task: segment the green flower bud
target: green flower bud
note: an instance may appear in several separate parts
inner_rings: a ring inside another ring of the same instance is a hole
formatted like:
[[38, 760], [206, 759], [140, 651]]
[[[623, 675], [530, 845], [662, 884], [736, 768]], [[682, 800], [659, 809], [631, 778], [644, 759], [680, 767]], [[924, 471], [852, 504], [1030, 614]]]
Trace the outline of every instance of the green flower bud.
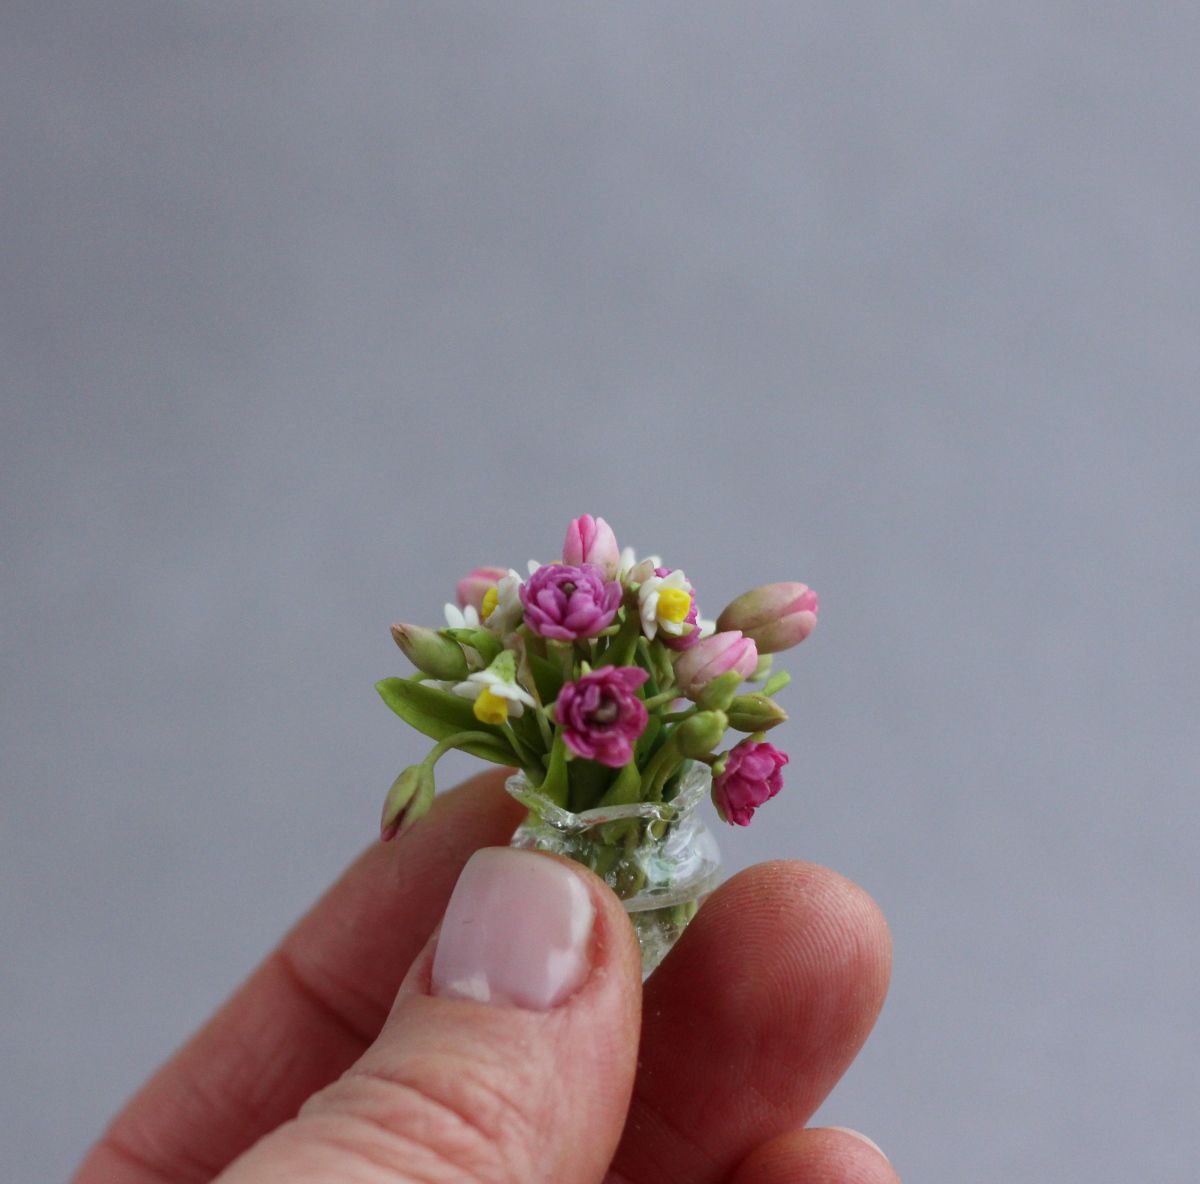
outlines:
[[433, 769], [427, 764], [423, 763], [406, 768], [394, 781], [386, 797], [381, 818], [381, 837], [385, 842], [405, 832], [427, 813], [433, 803], [435, 792]]
[[695, 698], [696, 705], [703, 711], [722, 711], [727, 710], [743, 680], [741, 674], [731, 669], [704, 685]]
[[727, 710], [730, 726], [739, 731], [748, 732], [765, 731], [782, 723], [788, 718], [786, 712], [768, 696], [760, 692], [753, 692], [735, 697], [729, 705]]
[[461, 680], [467, 678], [468, 670], [466, 658], [459, 644], [434, 630], [410, 624], [394, 624], [391, 628], [393, 638], [414, 666], [429, 676], [442, 680]]
[[707, 754], [720, 742], [728, 725], [728, 719], [724, 712], [719, 710], [710, 710], [696, 713], [679, 724], [672, 735], [672, 740], [681, 757], [696, 758]]

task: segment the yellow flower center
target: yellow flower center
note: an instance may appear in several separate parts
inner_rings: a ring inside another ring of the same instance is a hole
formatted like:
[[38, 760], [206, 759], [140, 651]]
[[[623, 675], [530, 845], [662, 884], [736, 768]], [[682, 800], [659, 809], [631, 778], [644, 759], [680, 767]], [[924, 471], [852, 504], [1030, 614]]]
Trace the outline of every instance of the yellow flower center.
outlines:
[[481, 620], [485, 620], [490, 616], [497, 606], [498, 602], [498, 593], [496, 587], [492, 586], [487, 589], [482, 600], [480, 608], [480, 616]]
[[476, 718], [482, 722], [495, 725], [503, 724], [507, 720], [508, 714], [508, 700], [485, 687], [474, 701], [473, 711]]
[[674, 588], [664, 588], [659, 593], [656, 614], [659, 620], [668, 621], [675, 623], [683, 622], [687, 616], [691, 606], [691, 597], [686, 591]]

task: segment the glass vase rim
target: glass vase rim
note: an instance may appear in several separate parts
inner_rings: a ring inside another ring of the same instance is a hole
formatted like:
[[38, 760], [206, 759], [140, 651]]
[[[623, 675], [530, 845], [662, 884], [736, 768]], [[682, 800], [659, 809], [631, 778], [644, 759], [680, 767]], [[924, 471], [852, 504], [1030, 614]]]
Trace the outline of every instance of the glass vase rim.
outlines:
[[517, 771], [505, 780], [505, 790], [515, 799], [538, 815], [541, 820], [566, 834], [579, 834], [605, 823], [634, 818], [669, 822], [691, 813], [708, 793], [711, 782], [711, 770], [705, 763], [694, 761], [681, 773], [677, 793], [667, 802], [639, 802], [613, 806], [602, 806], [576, 812], [557, 804], [533, 787], [523, 771]]

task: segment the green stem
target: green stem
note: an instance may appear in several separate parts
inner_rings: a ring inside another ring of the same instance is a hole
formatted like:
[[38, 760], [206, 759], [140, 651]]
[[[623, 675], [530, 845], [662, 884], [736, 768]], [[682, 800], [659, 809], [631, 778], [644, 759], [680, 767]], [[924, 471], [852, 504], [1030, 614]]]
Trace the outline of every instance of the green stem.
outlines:
[[626, 616], [618, 632], [612, 639], [601, 664], [607, 666], [626, 666], [631, 664], [637, 651], [637, 643], [641, 635], [641, 621], [635, 605], [626, 607]]
[[496, 738], [494, 734], [475, 731], [463, 731], [447, 736], [436, 744], [422, 763], [432, 769], [436, 763], [449, 749], [473, 742], [486, 741], [494, 742]]
[[657, 696], [661, 690], [660, 682], [657, 670], [648, 640], [643, 636], [638, 638], [637, 647], [637, 655], [642, 666], [647, 670], [648, 678], [643, 690], [647, 697]]
[[546, 641], [539, 635], [533, 633], [523, 622], [516, 631], [522, 638], [532, 653], [543, 658], [547, 656]]
[[[529, 656], [529, 642], [526, 636], [518, 648], [518, 671], [524, 685], [536, 702], [536, 720], [547, 750], [551, 749], [553, 737], [546, 711], [533, 674]], [[520, 629], [526, 629], [523, 624]]]
[[[644, 701], [645, 707], [650, 710], [672, 702], [681, 697], [677, 689], [672, 690], [656, 694]], [[683, 715], [681, 711], [675, 715]]]
[[558, 651], [562, 675], [564, 683], [572, 682], [574, 675], [574, 655], [572, 643], [551, 642], [554, 650]]
[[522, 767], [528, 775], [532, 773], [544, 776], [545, 772], [545, 766], [541, 756], [534, 751], [530, 746], [518, 737], [513, 727], [509, 723], [505, 728], [506, 735], [521, 761]]
[[651, 759], [642, 775], [640, 787], [640, 798], [645, 801], [656, 801], [661, 799], [662, 786], [682, 759], [672, 739], [668, 738]]
[[669, 687], [675, 683], [674, 668], [670, 653], [665, 646], [660, 644], [654, 647], [648, 647], [655, 675], [660, 685]]
[[687, 718], [696, 713], [699, 708], [694, 704], [686, 709], [676, 712], [666, 713], [662, 716], [663, 722], [673, 723], [678, 722]]

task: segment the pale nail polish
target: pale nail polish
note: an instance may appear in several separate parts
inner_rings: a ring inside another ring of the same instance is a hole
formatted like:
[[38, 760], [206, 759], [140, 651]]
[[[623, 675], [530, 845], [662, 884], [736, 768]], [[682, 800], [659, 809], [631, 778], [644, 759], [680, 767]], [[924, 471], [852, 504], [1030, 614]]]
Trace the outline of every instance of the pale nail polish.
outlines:
[[883, 1158], [887, 1161], [888, 1157], [876, 1143], [864, 1134], [851, 1128], [839, 1126], [835, 1126], [827, 1129], [839, 1131], [854, 1137], [868, 1145]]
[[463, 868], [445, 913], [432, 966], [431, 985], [433, 994], [544, 1011], [558, 1005], [582, 985], [589, 971], [594, 906], [584, 881], [557, 860], [531, 852], [506, 848], [486, 848], [475, 853]]

